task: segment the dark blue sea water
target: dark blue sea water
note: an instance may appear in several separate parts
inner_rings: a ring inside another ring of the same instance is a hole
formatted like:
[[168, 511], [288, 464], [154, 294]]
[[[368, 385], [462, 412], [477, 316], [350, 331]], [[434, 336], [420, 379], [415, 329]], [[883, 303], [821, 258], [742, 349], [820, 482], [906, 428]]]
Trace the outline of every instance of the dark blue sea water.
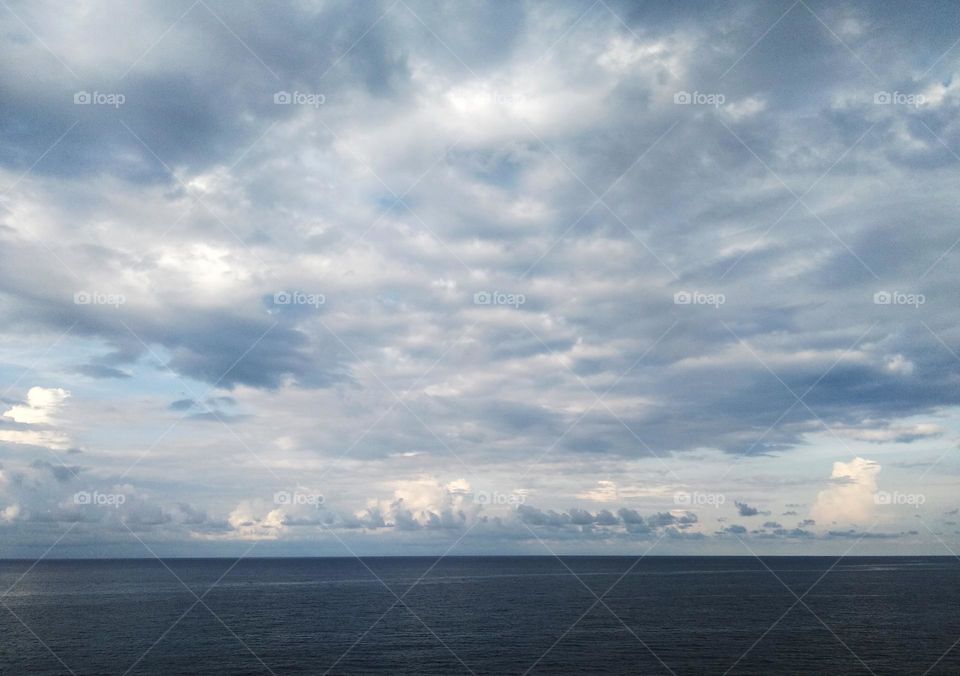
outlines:
[[12, 586], [0, 609], [0, 673], [7, 674], [418, 674], [669, 674], [960, 674], [960, 610], [960, 562], [952, 558], [746, 558], [649, 557], [639, 562], [627, 557], [452, 557], [439, 560], [419, 557], [350, 559], [244, 559], [235, 565], [228, 559], [41, 561], [19, 580], [32, 562], [0, 561], [0, 592]]

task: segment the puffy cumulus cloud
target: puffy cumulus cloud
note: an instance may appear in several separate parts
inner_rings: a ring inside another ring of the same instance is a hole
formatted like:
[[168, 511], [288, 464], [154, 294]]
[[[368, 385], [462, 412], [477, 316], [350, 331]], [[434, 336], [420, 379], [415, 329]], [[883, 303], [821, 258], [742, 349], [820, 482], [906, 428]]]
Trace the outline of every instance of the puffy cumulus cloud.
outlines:
[[20, 505], [16, 504], [12, 504], [3, 508], [0, 512], [0, 518], [9, 523], [12, 522], [17, 521], [21, 511]]
[[[395, 482], [392, 498], [369, 498], [364, 507], [357, 509], [331, 503], [327, 497], [305, 486], [275, 492], [271, 502], [262, 499], [242, 500], [230, 513], [227, 519], [229, 531], [195, 535], [211, 539], [275, 539], [286, 536], [305, 537], [304, 528], [315, 534], [329, 532], [334, 529], [376, 531], [460, 530], [477, 521], [483, 503], [476, 501], [468, 481], [457, 479], [444, 484], [429, 475], [413, 480]], [[209, 521], [205, 515], [191, 508], [185, 511], [187, 525], [196, 519], [198, 524], [206, 526]]]
[[650, 525], [655, 527], [676, 526], [684, 528], [696, 523], [699, 520], [695, 513], [681, 510], [682, 511], [661, 512], [648, 517], [647, 521]]
[[557, 512], [553, 510], [549, 510], [545, 511], [532, 506], [524, 505], [520, 505], [517, 510], [519, 517], [522, 522], [534, 525], [560, 527], [571, 524], [571, 515], [565, 512]]
[[2, 414], [16, 422], [27, 424], [50, 423], [65, 400], [70, 396], [69, 392], [61, 388], [47, 388], [34, 386], [27, 391], [27, 401], [25, 405], [15, 405]]
[[264, 500], [243, 500], [228, 514], [226, 530], [211, 529], [205, 513], [195, 519], [196, 509], [180, 506], [181, 522], [186, 525], [195, 523], [203, 526], [193, 536], [211, 540], [300, 539], [321, 538], [334, 532], [346, 534], [358, 531], [380, 536], [448, 531], [454, 535], [474, 531], [522, 540], [537, 539], [530, 532], [531, 527], [548, 538], [563, 537], [648, 537], [671, 530], [695, 532], [699, 521], [695, 513], [682, 510], [655, 513], [643, 516], [634, 509], [623, 507], [614, 512], [603, 509], [594, 513], [586, 509], [553, 510], [522, 503], [503, 509], [476, 498], [466, 481], [458, 480], [443, 485], [425, 477], [399, 486], [391, 499], [369, 499], [365, 508], [351, 510], [345, 505], [334, 506], [323, 499], [308, 506], [308, 500], [295, 497], [311, 495], [305, 492], [283, 492], [284, 498], [269, 503]]
[[465, 521], [467, 513], [475, 513], [476, 506], [470, 484], [464, 479], [460, 478], [443, 485], [433, 477], [424, 477], [418, 480], [396, 482], [392, 501], [388, 507], [381, 503], [376, 504], [377, 510], [387, 507], [386, 511], [400, 511], [417, 524], [426, 526], [447, 525], [457, 522], [461, 524]]
[[[477, 500], [478, 493], [463, 478], [444, 483], [427, 476], [396, 483], [392, 497], [368, 499], [365, 506], [353, 510], [341, 500], [337, 505], [302, 485], [276, 492], [272, 498], [246, 498], [219, 515], [185, 502], [174, 502], [129, 484], [105, 484], [78, 477], [66, 482], [58, 480], [48, 463], [36, 463], [28, 473], [0, 473], [0, 522], [12, 526], [82, 525], [72, 539], [77, 544], [96, 542], [97, 533], [139, 533], [136, 537], [170, 544], [184, 538], [210, 545], [226, 545], [232, 542], [265, 542], [279, 546], [318, 542], [341, 549], [345, 538], [373, 538], [387, 545], [422, 543], [457, 540], [473, 535], [474, 546], [501, 546], [506, 542], [541, 546], [544, 540], [575, 547], [580, 545], [627, 546], [635, 540], [703, 543], [733, 535], [761, 542], [840, 539], [845, 532], [833, 530], [819, 536], [803, 527], [815, 524], [809, 519], [792, 528], [771, 521], [752, 531], [739, 524], [723, 525], [712, 534], [697, 512], [686, 510], [643, 512], [631, 507], [593, 511], [575, 507], [560, 511], [521, 502], [507, 506]], [[909, 534], [874, 533], [873, 540], [885, 540]]]
[[879, 463], [857, 456], [849, 462], [834, 462], [829, 487], [818, 493], [816, 500], [811, 509], [811, 515], [816, 521], [826, 524], [863, 524], [871, 519], [874, 513], [877, 476], [882, 469]]
[[61, 388], [49, 388], [34, 386], [27, 391], [26, 403], [14, 405], [3, 413], [0, 419], [0, 441], [62, 449], [69, 448], [70, 440], [63, 432], [56, 429], [55, 425], [58, 421], [58, 414], [71, 392]]
[[3, 521], [18, 527], [45, 527], [51, 524], [81, 524], [92, 529], [93, 538], [99, 532], [162, 532], [165, 538], [189, 537], [192, 529], [211, 529], [219, 525], [207, 518], [206, 513], [187, 504], [171, 505], [163, 497], [127, 483], [109, 483], [98, 480], [79, 466], [64, 466], [44, 461], [35, 461], [26, 467], [13, 470], [4, 469], [0, 477], [0, 509]]
[[275, 539], [281, 536], [285, 530], [283, 509], [277, 507], [269, 508], [251, 501], [242, 501], [229, 514], [227, 522], [232, 530], [231, 537], [254, 540], [261, 539]]
[[609, 534], [649, 535], [665, 529], [687, 530], [699, 522], [696, 513], [681, 510], [670, 512], [662, 512], [643, 516], [635, 509], [624, 507], [619, 508], [615, 514], [607, 510], [601, 510], [595, 514], [583, 509], [575, 508], [565, 511], [544, 510], [530, 505], [518, 505], [516, 514], [522, 522], [526, 524], [557, 529], [569, 529], [582, 532], [600, 531]]
[[401, 530], [440, 529], [458, 529], [475, 520], [481, 508], [481, 503], [475, 499], [469, 483], [464, 479], [457, 479], [445, 484], [430, 476], [425, 476], [415, 480], [394, 482], [393, 497], [387, 500], [371, 499], [363, 511], [353, 513], [353, 519], [346, 522], [364, 528], [395, 527]]

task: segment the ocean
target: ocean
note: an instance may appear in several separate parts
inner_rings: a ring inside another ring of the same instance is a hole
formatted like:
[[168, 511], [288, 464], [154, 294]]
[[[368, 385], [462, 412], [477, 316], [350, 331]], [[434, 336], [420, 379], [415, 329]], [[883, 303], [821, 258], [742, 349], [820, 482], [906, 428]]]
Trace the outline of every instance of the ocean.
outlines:
[[960, 674], [960, 576], [960, 560], [939, 557], [677, 557], [533, 557], [275, 558], [271, 559], [59, 560], [0, 562], [0, 590], [6, 590], [0, 610], [0, 672], [4, 674], [465, 674], [926, 674]]

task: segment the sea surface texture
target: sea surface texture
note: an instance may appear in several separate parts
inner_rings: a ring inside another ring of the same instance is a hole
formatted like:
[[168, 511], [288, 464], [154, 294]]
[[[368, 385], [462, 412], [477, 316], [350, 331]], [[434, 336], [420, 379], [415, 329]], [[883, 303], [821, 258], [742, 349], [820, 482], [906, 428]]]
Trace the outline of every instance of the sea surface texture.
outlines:
[[7, 592], [0, 610], [0, 673], [5, 674], [462, 674], [926, 674], [960, 675], [960, 562], [953, 558], [758, 558], [591, 557], [418, 557], [414, 558], [202, 559], [79, 561], [0, 561], [0, 583]]

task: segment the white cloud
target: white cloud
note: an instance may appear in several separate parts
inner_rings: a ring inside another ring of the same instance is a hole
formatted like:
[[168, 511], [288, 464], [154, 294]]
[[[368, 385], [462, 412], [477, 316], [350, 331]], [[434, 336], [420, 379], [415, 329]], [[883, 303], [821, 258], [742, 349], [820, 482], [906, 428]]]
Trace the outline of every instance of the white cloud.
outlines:
[[21, 508], [19, 504], [12, 504], [3, 509], [0, 513], [0, 519], [7, 522], [12, 522], [17, 520], [21, 513]]
[[27, 405], [18, 404], [5, 411], [3, 416], [23, 425], [37, 426], [37, 429], [0, 429], [0, 441], [41, 446], [62, 450], [70, 447], [70, 441], [66, 434], [50, 427], [57, 422], [57, 415], [66, 399], [70, 396], [70, 392], [61, 388], [47, 388], [36, 386], [27, 391]]
[[885, 359], [885, 366], [888, 371], [894, 374], [908, 376], [913, 374], [915, 366], [913, 362], [908, 359], [901, 354], [888, 355]]
[[874, 443], [910, 443], [921, 439], [938, 437], [942, 435], [944, 431], [942, 427], [933, 423], [893, 424], [886, 422], [868, 420], [858, 426], [836, 427], [831, 430], [839, 436]]
[[276, 539], [282, 535], [285, 531], [284, 519], [285, 513], [282, 508], [270, 508], [260, 501], [243, 500], [230, 513], [227, 520], [229, 525], [233, 530], [233, 535], [211, 537], [224, 537], [249, 540]]
[[27, 405], [16, 405], [7, 410], [3, 415], [10, 418], [19, 423], [32, 424], [46, 424], [51, 422], [65, 400], [70, 396], [70, 392], [60, 388], [47, 388], [36, 386], [27, 391]]
[[836, 523], [841, 525], [856, 524], [863, 526], [873, 515], [875, 506], [874, 497], [877, 487], [876, 478], [881, 470], [880, 464], [871, 460], [857, 457], [847, 463], [835, 461], [831, 475], [831, 485], [819, 493], [811, 510], [811, 515], [819, 524], [824, 526]]
[[762, 98], [758, 97], [748, 97], [744, 99], [732, 102], [726, 103], [722, 106], [721, 111], [736, 121], [754, 116], [766, 109], [767, 105], [766, 101]]

